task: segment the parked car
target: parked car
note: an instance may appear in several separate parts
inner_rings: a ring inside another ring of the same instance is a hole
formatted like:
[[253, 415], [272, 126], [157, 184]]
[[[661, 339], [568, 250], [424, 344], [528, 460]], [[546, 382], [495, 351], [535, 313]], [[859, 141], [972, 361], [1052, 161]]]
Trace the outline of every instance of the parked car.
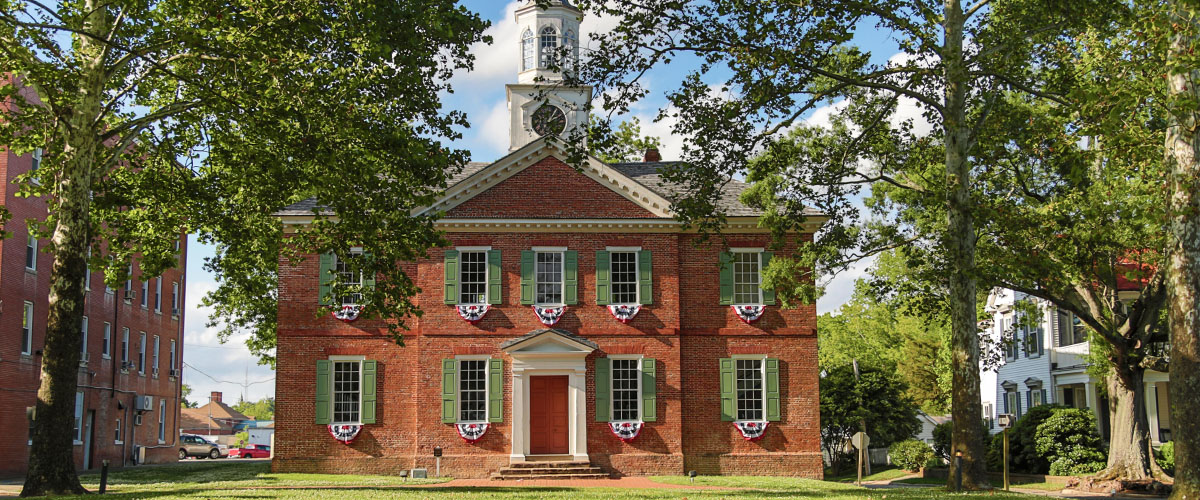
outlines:
[[210, 442], [199, 436], [198, 435], [181, 435], [179, 453], [180, 460], [190, 457], [218, 459], [228, 454], [227, 447]]
[[257, 444], [249, 444], [245, 447], [231, 449], [228, 454], [228, 458], [270, 458], [270, 446]]

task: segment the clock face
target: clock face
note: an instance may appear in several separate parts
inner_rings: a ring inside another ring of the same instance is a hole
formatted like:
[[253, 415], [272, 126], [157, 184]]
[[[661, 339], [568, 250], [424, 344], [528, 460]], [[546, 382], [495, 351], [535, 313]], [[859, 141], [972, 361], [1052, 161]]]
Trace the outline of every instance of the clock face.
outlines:
[[549, 104], [545, 104], [538, 108], [532, 115], [532, 126], [534, 131], [540, 136], [560, 134], [565, 129], [566, 123], [565, 113], [559, 108]]

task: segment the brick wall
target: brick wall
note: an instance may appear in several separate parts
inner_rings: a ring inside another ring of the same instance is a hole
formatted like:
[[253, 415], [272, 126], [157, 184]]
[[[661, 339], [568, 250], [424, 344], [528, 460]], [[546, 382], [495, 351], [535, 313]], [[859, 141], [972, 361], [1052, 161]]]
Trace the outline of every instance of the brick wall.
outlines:
[[506, 179], [448, 211], [446, 217], [455, 218], [564, 218], [591, 217], [614, 218], [655, 218], [652, 213], [615, 192], [602, 186], [551, 155]]

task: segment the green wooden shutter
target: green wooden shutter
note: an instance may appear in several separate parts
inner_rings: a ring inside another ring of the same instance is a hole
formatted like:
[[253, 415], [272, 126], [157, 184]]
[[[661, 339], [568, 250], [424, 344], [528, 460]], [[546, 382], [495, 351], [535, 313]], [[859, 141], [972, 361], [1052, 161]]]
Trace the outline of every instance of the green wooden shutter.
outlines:
[[444, 256], [444, 304], [457, 304], [459, 299], [458, 295], [458, 286], [459, 252], [456, 250], [446, 250]]
[[331, 253], [320, 254], [319, 261], [319, 286], [318, 290], [319, 296], [318, 298], [321, 305], [328, 305], [332, 303], [331, 290], [331, 286], [333, 278], [333, 272], [335, 268], [335, 256]]
[[363, 360], [362, 365], [361, 408], [361, 423], [366, 424], [371, 424], [376, 423], [377, 385], [377, 361], [373, 360]]
[[652, 281], [652, 260], [651, 251], [647, 250], [643, 250], [638, 253], [639, 276], [638, 279], [640, 303], [644, 305], [652, 304], [652, 294], [653, 290]]
[[488, 389], [488, 422], [503, 422], [503, 360], [494, 358], [489, 360]]
[[722, 421], [734, 421], [736, 413], [736, 404], [735, 375], [734, 362], [732, 358], [719, 358], [720, 378], [721, 410]]
[[765, 411], [765, 416], [767, 421], [780, 421], [781, 417], [779, 377], [779, 360], [775, 358], [766, 358], [765, 363], [766, 378], [765, 389], [766, 404]]
[[578, 265], [578, 255], [576, 251], [564, 251], [564, 304], [569, 305], [574, 305], [578, 303], [578, 275], [577, 271]]
[[609, 358], [605, 357], [599, 357], [594, 360], [594, 375], [595, 399], [596, 403], [595, 408], [595, 421], [600, 422], [609, 422], [611, 417], [610, 406], [611, 366]]
[[596, 293], [596, 305], [609, 305], [611, 296], [610, 287], [610, 252], [601, 250], [596, 252], [596, 279], [595, 283]]
[[652, 358], [643, 358], [641, 367], [642, 399], [642, 413], [641, 417], [643, 422], [652, 422], [656, 421], [657, 414], [656, 401], [656, 360]]
[[331, 389], [332, 377], [330, 360], [318, 360], [316, 366], [315, 424], [329, 425], [332, 420]]
[[720, 283], [719, 287], [720, 293], [720, 305], [733, 305], [733, 283], [732, 254], [725, 252], [719, 253], [720, 275]]
[[488, 303], [494, 305], [501, 305], [503, 302], [501, 255], [501, 250], [489, 250], [487, 253], [488, 267]]
[[[376, 276], [373, 272], [369, 272], [363, 271], [362, 274], [363, 282], [362, 280], [363, 288], [364, 292], [372, 290], [375, 288], [375, 281]], [[364, 253], [364, 260], [371, 258], [371, 253]]]
[[[762, 286], [762, 297], [764, 305], [776, 305], [776, 294], [775, 289]], [[761, 253], [760, 280], [760, 287], [762, 282], [762, 277], [769, 263], [773, 256], [773, 252], [764, 252]]]
[[527, 250], [521, 252], [521, 299], [520, 303], [523, 305], [533, 305], [535, 296], [534, 292], [535, 280], [535, 252]]
[[457, 366], [456, 359], [442, 359], [442, 423], [457, 423], [457, 393], [456, 376]]

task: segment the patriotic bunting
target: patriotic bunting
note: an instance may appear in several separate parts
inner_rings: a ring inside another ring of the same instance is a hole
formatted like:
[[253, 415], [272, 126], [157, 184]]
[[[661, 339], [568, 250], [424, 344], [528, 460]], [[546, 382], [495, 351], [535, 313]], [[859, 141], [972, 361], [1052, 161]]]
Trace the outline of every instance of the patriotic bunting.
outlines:
[[455, 425], [456, 428], [461, 438], [468, 443], [473, 443], [481, 439], [488, 429], [490, 424], [486, 423], [460, 423]]
[[611, 432], [619, 439], [623, 442], [628, 443], [632, 441], [639, 435], [644, 423], [640, 421], [634, 422], [609, 422]]
[[336, 440], [345, 444], [349, 444], [354, 441], [359, 434], [362, 428], [362, 425], [338, 424], [328, 425], [328, 431]]
[[640, 305], [615, 305], [608, 305], [608, 309], [614, 318], [623, 323], [629, 323], [640, 311]]
[[461, 305], [455, 306], [460, 317], [469, 323], [474, 324], [482, 320], [490, 309], [490, 306], [486, 304], [476, 304], [472, 305]]
[[346, 322], [351, 322], [356, 320], [360, 315], [364, 309], [364, 306], [356, 305], [346, 305], [333, 312], [333, 316], [337, 319]]
[[745, 323], [750, 324], [759, 319], [765, 311], [765, 306], [761, 305], [732, 305], [731, 307], [737, 316]]
[[536, 306], [532, 306], [534, 312], [540, 322], [547, 326], [554, 326], [561, 318], [565, 312], [565, 306], [549, 307], [542, 307], [534, 305]]
[[735, 422], [734, 425], [746, 440], [751, 441], [756, 441], [762, 438], [769, 424], [767, 421], [743, 421], [741, 422]]

